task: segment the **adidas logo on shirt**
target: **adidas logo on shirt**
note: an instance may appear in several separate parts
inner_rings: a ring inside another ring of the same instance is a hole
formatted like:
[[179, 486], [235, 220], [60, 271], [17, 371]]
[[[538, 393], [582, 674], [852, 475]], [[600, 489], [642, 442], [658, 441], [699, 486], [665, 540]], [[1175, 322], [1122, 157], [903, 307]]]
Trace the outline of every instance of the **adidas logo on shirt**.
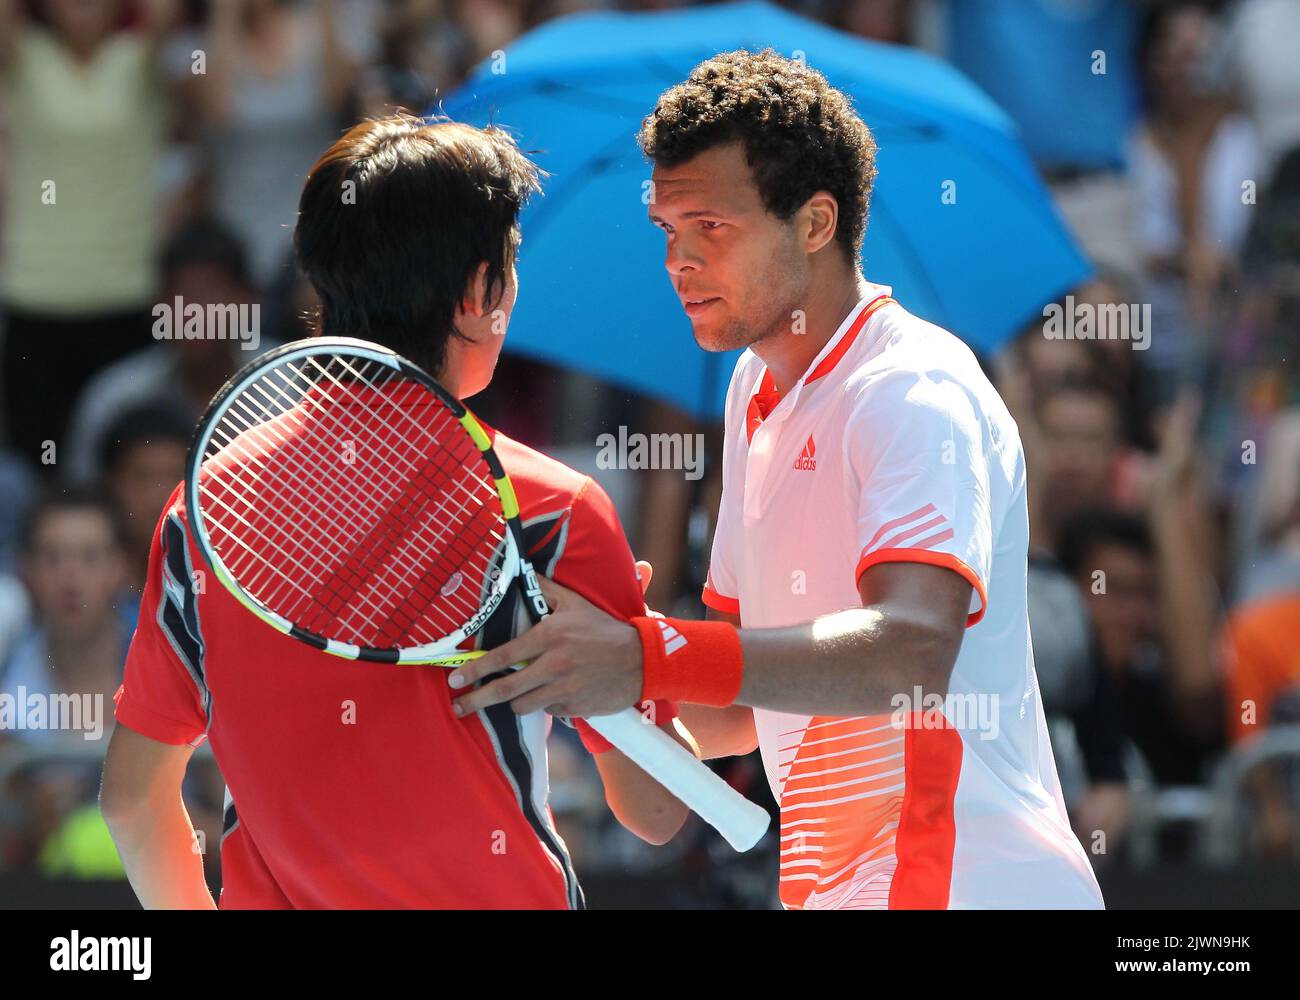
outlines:
[[816, 469], [815, 450], [815, 444], [811, 434], [806, 444], [798, 457], [793, 464], [793, 469], [803, 471], [813, 471]]
[[686, 645], [688, 640], [676, 629], [662, 620], [657, 620], [664, 646], [665, 655], [670, 655]]

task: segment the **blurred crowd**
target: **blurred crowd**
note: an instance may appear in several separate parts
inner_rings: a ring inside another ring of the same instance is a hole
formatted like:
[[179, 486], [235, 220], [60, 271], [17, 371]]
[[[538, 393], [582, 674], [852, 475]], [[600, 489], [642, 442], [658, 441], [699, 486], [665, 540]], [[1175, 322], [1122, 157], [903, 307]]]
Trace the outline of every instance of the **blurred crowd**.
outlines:
[[[1300, 861], [1300, 766], [1300, 646], [1300, 59], [1300, 0], [809, 0], [789, 7], [864, 38], [925, 48], [960, 67], [1007, 110], [1098, 276], [1059, 304], [1073, 338], [1047, 315], [986, 365], [1020, 425], [1029, 464], [1032, 537], [1030, 592], [1036, 664], [1071, 817], [1098, 869], [1155, 861], [1201, 864], [1200, 832], [1222, 802], [1226, 761], [1254, 754], [1229, 791], [1241, 801], [1233, 852], [1286, 863]], [[153, 527], [182, 469], [189, 433], [211, 394], [256, 351], [309, 333], [313, 294], [292, 263], [291, 236], [302, 179], [315, 159], [352, 120], [401, 108], [422, 112], [515, 37], [548, 19], [583, 9], [677, 6], [575, 0], [0, 0], [0, 696], [82, 699], [76, 726], [18, 726], [0, 710], [0, 870], [120, 879], [121, 869], [93, 802]], [[775, 849], [735, 860], [699, 827], [662, 850], [643, 846], [608, 819], [590, 760], [560, 726], [552, 755], [553, 807], [582, 871], [671, 871], [692, 888], [679, 905], [770, 905]], [[491, 422], [505, 397], [528, 390], [534, 418], [505, 432], [590, 468], [596, 435], [614, 425], [705, 434], [716, 467], [721, 433], [665, 406], [580, 377], [509, 357], [479, 408]], [[623, 513], [637, 554], [655, 564], [650, 606], [696, 616], [718, 487], [716, 469], [696, 484], [673, 472], [600, 473]], [[159, 337], [154, 304], [175, 302], [252, 310], [255, 339]], [[186, 792], [192, 818], [211, 845], [219, 841], [223, 786], [210, 757], [199, 753]], [[721, 763], [732, 783], [771, 802], [753, 757]]]

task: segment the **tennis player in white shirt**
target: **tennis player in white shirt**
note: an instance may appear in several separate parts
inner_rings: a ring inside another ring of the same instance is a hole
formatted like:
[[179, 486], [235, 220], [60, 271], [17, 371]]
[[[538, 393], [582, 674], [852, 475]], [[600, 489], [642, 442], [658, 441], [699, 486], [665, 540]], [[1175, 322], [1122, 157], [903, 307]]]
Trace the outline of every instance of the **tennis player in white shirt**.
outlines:
[[[951, 334], [908, 313], [884, 288], [862, 278], [860, 250], [875, 167], [875, 142], [847, 99], [814, 70], [770, 52], [719, 54], [661, 96], [639, 139], [654, 165], [650, 220], [666, 232], [666, 267], [704, 350], [747, 349], [737, 363], [727, 396], [722, 495], [705, 594], [708, 622], [647, 617], [619, 622], [558, 585], [545, 584], [556, 613], [541, 625], [452, 674], [460, 714], [509, 700], [519, 713], [543, 709], [570, 716], [607, 714], [647, 698], [674, 699], [706, 757], [745, 753], [758, 745], [781, 813], [780, 897], [786, 908], [1100, 908], [1103, 901], [1090, 864], [1067, 819], [1033, 666], [1026, 601], [1028, 531], [1024, 458], [1016, 424], [968, 348]], [[479, 679], [526, 659], [527, 668], [476, 688]]]

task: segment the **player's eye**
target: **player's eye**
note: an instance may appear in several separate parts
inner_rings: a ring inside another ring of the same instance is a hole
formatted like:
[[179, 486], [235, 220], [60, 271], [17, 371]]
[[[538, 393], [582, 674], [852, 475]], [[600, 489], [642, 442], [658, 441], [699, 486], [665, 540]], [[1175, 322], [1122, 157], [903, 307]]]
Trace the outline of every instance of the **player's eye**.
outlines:
[[703, 229], [711, 231], [721, 227], [724, 223], [712, 220], [701, 220], [701, 226]]

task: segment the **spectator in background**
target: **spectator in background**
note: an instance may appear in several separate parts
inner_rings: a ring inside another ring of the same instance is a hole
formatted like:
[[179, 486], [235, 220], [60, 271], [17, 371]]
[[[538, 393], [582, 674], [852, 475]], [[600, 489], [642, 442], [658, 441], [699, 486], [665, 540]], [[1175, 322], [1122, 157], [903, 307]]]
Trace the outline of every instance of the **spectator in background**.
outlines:
[[1094, 263], [1132, 274], [1138, 264], [1132, 241], [1125, 237], [1132, 209], [1130, 193], [1122, 175], [1125, 164], [1124, 140], [1137, 113], [1137, 75], [1133, 56], [1142, 4], [1127, 0], [932, 0], [922, 33], [926, 47], [949, 59], [987, 92], [1016, 122], [1030, 153], [1045, 175], [1068, 223]]
[[470, 66], [474, 65], [503, 49], [524, 31], [524, 3], [519, 0], [452, 0], [451, 4], [454, 18], [468, 37], [470, 46]]
[[1296, 41], [1300, 36], [1300, 5], [1291, 0], [1234, 0], [1225, 13], [1225, 28], [1206, 69], [1206, 76], [1213, 84], [1231, 89], [1242, 102], [1258, 133], [1262, 149], [1259, 184], [1262, 190], [1286, 152], [1300, 146], [1300, 61], [1296, 57]]
[[[246, 350], [255, 342], [212, 337], [163, 339], [107, 368], [90, 381], [76, 405], [64, 450], [67, 457], [67, 477], [75, 483], [85, 483], [101, 477], [99, 459], [104, 432], [130, 409], [149, 404], [160, 404], [180, 413], [192, 429], [211, 398], [233, 372], [271, 345], [270, 339], [258, 337], [257, 350]], [[208, 217], [188, 221], [170, 238], [162, 254], [163, 304], [170, 307], [178, 297], [187, 305], [258, 308], [241, 243], [228, 228]]]
[[342, 0], [224, 0], [212, 6], [206, 74], [198, 80], [196, 97], [204, 122], [212, 210], [230, 223], [249, 251], [253, 276], [260, 289], [272, 284], [287, 253], [303, 182], [320, 149], [330, 146], [347, 120], [359, 68], [374, 54], [370, 6]]
[[830, 23], [841, 30], [869, 39], [894, 44], [909, 44], [912, 37], [912, 0], [832, 0], [826, 11]]
[[[32, 510], [24, 536], [21, 572], [35, 615], [0, 667], [0, 690], [14, 698], [25, 718], [13, 731], [0, 730], [0, 745], [9, 740], [50, 754], [20, 768], [0, 792], [11, 799], [20, 822], [0, 831], [0, 842], [7, 864], [20, 867], [35, 864], [54, 874], [121, 876], [115, 853], [106, 850], [107, 829], [86, 808], [94, 804], [105, 738], [113, 725], [113, 696], [119, 686], [136, 613], [136, 603], [122, 598], [126, 572], [120, 515], [99, 490], [50, 491]], [[55, 702], [76, 698], [81, 712], [52, 727]], [[44, 719], [29, 709], [33, 695], [48, 707]]]
[[[1227, 733], [1231, 743], [1238, 746], [1272, 726], [1300, 726], [1300, 599], [1300, 587], [1241, 606], [1232, 613], [1222, 631], [1221, 646], [1225, 672]], [[1252, 826], [1252, 846], [1266, 857], [1295, 861], [1300, 844], [1300, 778], [1295, 760], [1274, 762], [1254, 769], [1244, 780], [1255, 809]]]
[[1034, 423], [1036, 462], [1032, 469], [1037, 482], [1031, 526], [1037, 545], [1056, 552], [1064, 521], [1083, 509], [1111, 509], [1126, 500], [1128, 475], [1120, 412], [1113, 397], [1093, 377], [1068, 379], [1048, 387], [1038, 395]]
[[1203, 600], [1204, 574], [1172, 578], [1166, 567], [1170, 562], [1168, 548], [1190, 549], [1189, 536], [1170, 537], [1164, 529], [1154, 535], [1141, 518], [1099, 511], [1080, 513], [1066, 523], [1061, 533], [1060, 560], [1084, 596], [1096, 632], [1102, 666], [1118, 693], [1123, 732], [1139, 750], [1159, 785], [1203, 783], [1207, 764], [1221, 744], [1221, 713], [1218, 689], [1208, 642], [1190, 652], [1177, 633], [1183, 627], [1195, 635], [1210, 627], [1211, 613], [1206, 607], [1200, 624], [1170, 611], [1179, 604], [1174, 593], [1190, 591], [1192, 600]]
[[1252, 602], [1283, 592], [1300, 590], [1300, 405], [1284, 411], [1274, 420], [1261, 450], [1262, 467], [1258, 472], [1257, 533], [1251, 538], [1236, 580], [1235, 596], [1236, 602]]
[[186, 455], [194, 423], [188, 416], [165, 404], [153, 404], [126, 411], [107, 431], [103, 439], [100, 463], [110, 495], [124, 517], [124, 538], [130, 588], [137, 594], [143, 591], [153, 533], [169, 496], [184, 476]]
[[1145, 453], [1155, 449], [1153, 430], [1158, 409], [1172, 404], [1173, 398], [1163, 398], [1147, 360], [1150, 342], [1156, 332], [1143, 323], [1142, 340], [1138, 339], [1133, 308], [1140, 310], [1136, 322], [1141, 322], [1142, 305], [1132, 284], [1116, 272], [1104, 272], [1075, 291], [1076, 306], [1092, 306], [1097, 318], [1097, 340], [1083, 343], [1091, 365], [1090, 375], [1115, 399], [1120, 416], [1121, 436], [1126, 445]]
[[1232, 613], [1225, 624], [1221, 637], [1226, 687], [1227, 731], [1230, 742], [1239, 743], [1270, 725], [1300, 723], [1300, 587], [1242, 605]]
[[1139, 46], [1146, 111], [1131, 140], [1130, 169], [1136, 196], [1138, 235], [1146, 277], [1144, 292], [1158, 314], [1151, 358], [1160, 368], [1184, 368], [1196, 355], [1197, 326], [1210, 322], [1220, 291], [1234, 274], [1254, 208], [1243, 200], [1243, 184], [1258, 176], [1259, 154], [1254, 128], [1245, 116], [1235, 113], [1225, 96], [1209, 92], [1202, 81], [1214, 24], [1210, 11], [1199, 3], [1153, 6], [1144, 24]]
[[390, 0], [383, 8], [378, 27], [380, 54], [373, 64], [363, 70], [359, 84], [362, 107], [368, 116], [381, 117], [399, 110], [420, 114], [464, 79], [472, 67], [473, 54], [469, 37], [447, 13], [448, 0]]
[[154, 175], [166, 138], [166, 98], [156, 63], [157, 48], [174, 20], [172, 0], [151, 0], [140, 7], [137, 30], [124, 30], [127, 8], [120, 0], [39, 0], [32, 21], [19, 18], [14, 0], [0, 0], [0, 93], [8, 104], [10, 142], [0, 254], [0, 300], [6, 334], [0, 361], [6, 424], [11, 445], [34, 462], [52, 462], [44, 442], [61, 442], [68, 414], [80, 388], [97, 369], [148, 343], [149, 303], [155, 291], [154, 260], [158, 208]]
[[[34, 506], [24, 537], [21, 572], [34, 612], [32, 624], [16, 642], [0, 672], [0, 689], [15, 695], [20, 686], [29, 694], [52, 696], [63, 694], [87, 695], [99, 702], [92, 717], [83, 717], [83, 728], [93, 721], [106, 733], [112, 724], [112, 699], [121, 681], [126, 652], [133, 630], [138, 603], [123, 596], [127, 575], [124, 545], [125, 535], [120, 512], [99, 489], [72, 489], [51, 492]], [[0, 735], [38, 743], [57, 742], [70, 734], [48, 729], [21, 729]]]

